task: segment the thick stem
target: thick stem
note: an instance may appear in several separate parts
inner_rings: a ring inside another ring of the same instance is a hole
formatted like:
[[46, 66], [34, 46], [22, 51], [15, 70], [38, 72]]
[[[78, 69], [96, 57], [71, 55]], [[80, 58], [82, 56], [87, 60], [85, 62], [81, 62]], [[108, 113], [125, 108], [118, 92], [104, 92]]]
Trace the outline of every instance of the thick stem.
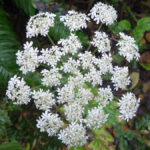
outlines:
[[47, 36], [52, 45], [55, 46], [55, 44], [52, 39], [48, 34]]

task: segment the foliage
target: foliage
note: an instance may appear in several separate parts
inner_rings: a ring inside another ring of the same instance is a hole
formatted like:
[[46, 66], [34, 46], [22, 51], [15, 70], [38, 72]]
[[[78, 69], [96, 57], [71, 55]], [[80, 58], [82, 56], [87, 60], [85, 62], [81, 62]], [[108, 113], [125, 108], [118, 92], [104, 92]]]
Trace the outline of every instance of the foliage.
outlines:
[[6, 80], [15, 73], [17, 72], [18, 68], [16, 64], [16, 59], [15, 54], [17, 50], [18, 50], [20, 46], [20, 41], [19, 43], [18, 38], [15, 32], [14, 31], [14, 27], [12, 23], [9, 19], [9, 14], [5, 12], [1, 7], [0, 9], [0, 43], [0, 80], [1, 78], [0, 83], [6, 84]]
[[[40, 150], [56, 150], [65, 145], [61, 145], [60, 141], [48, 137], [44, 134], [42, 134], [42, 138], [37, 130], [32, 126], [35, 126], [35, 122], [33, 118], [37, 117], [40, 112], [36, 112], [34, 107], [31, 102], [30, 106], [21, 108], [17, 106], [15, 106], [2, 95], [5, 95], [4, 89], [6, 86], [8, 79], [15, 74], [18, 73], [18, 67], [15, 62], [16, 62], [16, 58], [15, 53], [21, 48], [19, 38], [15, 31], [14, 25], [11, 17], [11, 13], [6, 12], [4, 8], [0, 8], [0, 90], [1, 99], [0, 106], [0, 139], [2, 139], [3, 144], [0, 145], [0, 150], [18, 150], [22, 149], [25, 150], [36, 149], [40, 148]], [[134, 123], [126, 124], [120, 124], [117, 120], [112, 129], [110, 125], [111, 121], [106, 124], [110, 130], [104, 128], [94, 131], [95, 135], [94, 139], [88, 145], [87, 147], [93, 150], [113, 150], [116, 148], [114, 144], [118, 139], [118, 149], [123, 150], [130, 149], [145, 150], [149, 149], [150, 137], [150, 115], [144, 116], [135, 121], [135, 127], [130, 125]], [[136, 40], [141, 52], [142, 52], [149, 47], [145, 44], [142, 44], [141, 41], [145, 34], [145, 32], [150, 31], [150, 17], [142, 17], [144, 18], [138, 19], [137, 24], [128, 19], [121, 20], [108, 28], [114, 33], [114, 35], [124, 31], [132, 34]], [[62, 7], [57, 14], [56, 22], [54, 27], [50, 29], [50, 34], [55, 42], [61, 38], [67, 38], [69, 34], [69, 30], [61, 23], [58, 17], [64, 9]], [[28, 17], [33, 15], [36, 13], [35, 4], [35, 0], [14, 0], [14, 2], [21, 13], [25, 13]], [[31, 86], [37, 88], [41, 87], [40, 81], [42, 77], [37, 73], [30, 73], [25, 76], [26, 83]], [[88, 37], [87, 34], [83, 34], [82, 32], [76, 32], [75, 34], [79, 37], [83, 45], [87, 46]], [[131, 74], [133, 81], [131, 89], [137, 88], [137, 84], [139, 79], [139, 74]], [[122, 58], [118, 53], [113, 59], [115, 64], [120, 65], [124, 63]], [[110, 113], [112, 115], [116, 113], [115, 111], [109, 112], [111, 106], [114, 110], [117, 106], [113, 101], [107, 106], [105, 111]], [[88, 110], [98, 105], [96, 103], [88, 105], [85, 111], [86, 114]], [[150, 64], [139, 63], [146, 70], [150, 70]], [[86, 147], [75, 147], [70, 150], [84, 150]], [[111, 3], [116, 5], [121, 0], [112, 0]], [[54, 1], [50, 0], [40, 0], [46, 4]], [[97, 93], [97, 89], [92, 89], [93, 93]], [[114, 135], [109, 134], [113, 130]], [[65, 1], [60, 1], [63, 3], [68, 3]], [[118, 119], [112, 118], [113, 121]], [[21, 144], [24, 144], [23, 149]], [[41, 42], [35, 41], [39, 43]]]

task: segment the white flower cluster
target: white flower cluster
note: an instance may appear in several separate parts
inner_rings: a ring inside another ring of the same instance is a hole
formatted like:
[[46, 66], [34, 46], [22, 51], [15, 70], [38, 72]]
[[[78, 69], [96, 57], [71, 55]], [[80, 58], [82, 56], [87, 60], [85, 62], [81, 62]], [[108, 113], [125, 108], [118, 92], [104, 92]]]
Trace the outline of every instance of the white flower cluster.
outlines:
[[26, 42], [24, 45], [24, 51], [19, 51], [16, 53], [17, 59], [16, 63], [20, 66], [20, 70], [25, 74], [28, 72], [34, 72], [37, 67], [39, 66], [38, 57], [38, 52], [39, 52], [37, 48], [33, 48], [33, 42]]
[[135, 42], [134, 38], [133, 38], [129, 36], [124, 34], [125, 33], [120, 33], [120, 36], [121, 38], [117, 44], [117, 45], [119, 48], [119, 54], [124, 57], [125, 57], [128, 62], [129, 62], [134, 59], [139, 60], [140, 55], [139, 55], [138, 51], [139, 51], [138, 47], [135, 43]]
[[12, 77], [8, 83], [8, 88], [6, 92], [6, 94], [10, 100], [11, 99], [14, 103], [14, 104], [18, 104], [19, 105], [24, 104], [28, 104], [30, 101], [31, 100], [30, 97], [31, 94], [30, 87], [26, 85], [25, 81], [19, 77], [17, 77], [16, 74], [13, 78]]
[[91, 110], [88, 111], [88, 113], [87, 120], [85, 121], [87, 124], [87, 126], [92, 128], [97, 129], [101, 127], [107, 120], [108, 114], [104, 114], [103, 108], [99, 106], [100, 107], [95, 107]]
[[79, 30], [83, 28], [87, 28], [87, 22], [90, 21], [89, 17], [86, 16], [86, 14], [75, 12], [77, 11], [72, 10], [67, 12], [69, 13], [68, 14], [64, 16], [62, 16], [60, 17], [60, 21], [62, 21], [66, 27], [67, 26], [70, 30], [71, 32]]
[[32, 16], [28, 22], [28, 23], [26, 27], [27, 32], [26, 35], [29, 38], [34, 37], [39, 35], [39, 34], [43, 36], [46, 36], [48, 34], [49, 30], [49, 28], [54, 26], [54, 20], [56, 15], [51, 13], [45, 12], [47, 13], [40, 13], [36, 15]]
[[90, 43], [99, 50], [97, 51], [103, 53], [110, 51], [111, 47], [110, 45], [110, 41], [107, 34], [104, 32], [97, 32], [99, 31], [95, 32], [95, 34], [92, 42]]
[[86, 135], [86, 131], [85, 127], [81, 124], [80, 124], [73, 122], [65, 129], [60, 131], [59, 135], [58, 133], [58, 137], [61, 141], [62, 139], [62, 142], [71, 147], [72, 146], [81, 146], [85, 144], [87, 139], [89, 138]]
[[98, 94], [95, 98], [96, 101], [100, 102], [101, 106], [106, 106], [109, 102], [110, 101], [114, 100], [113, 99], [113, 94], [111, 89], [109, 85], [107, 88], [99, 88]]
[[64, 124], [62, 120], [61, 122], [60, 116], [59, 118], [58, 114], [52, 114], [52, 113], [48, 111], [44, 111], [46, 112], [42, 113], [41, 117], [39, 117], [39, 119], [37, 121], [37, 128], [40, 128], [40, 131], [43, 132], [47, 132], [49, 136], [51, 136], [56, 135], [56, 134]]
[[62, 77], [62, 76], [59, 72], [58, 68], [52, 68], [50, 71], [46, 69], [42, 70], [41, 75], [42, 73], [43, 78], [42, 79], [42, 84], [46, 86], [51, 86], [49, 87], [60, 85], [60, 80]]
[[56, 66], [57, 62], [61, 60], [60, 59], [62, 55], [62, 53], [59, 47], [57, 46], [52, 46], [52, 48], [48, 49], [42, 49], [41, 51], [41, 55], [39, 57], [39, 62], [45, 64], [49, 65], [47, 66], [52, 66], [52, 67]]
[[[31, 98], [34, 102], [37, 109], [44, 111], [37, 121], [37, 128], [39, 128], [41, 132], [47, 132], [49, 136], [57, 136], [62, 142], [70, 147], [79, 145], [80, 146], [85, 144], [88, 138], [87, 133], [87, 129], [97, 129], [102, 127], [107, 121], [109, 114], [105, 114], [104, 110], [110, 106], [110, 101], [114, 101], [113, 90], [126, 89], [130, 82], [129, 71], [128, 67], [121, 67], [113, 65], [113, 52], [111, 52], [111, 41], [105, 32], [96, 31], [93, 39], [90, 43], [98, 50], [99, 55], [94, 56], [92, 52], [86, 51], [86, 47], [81, 51], [83, 47], [77, 35], [73, 34], [73, 32], [87, 27], [87, 23], [90, 19], [84, 14], [75, 12], [70, 10], [66, 16], [61, 16], [60, 19], [71, 31], [70, 36], [65, 39], [61, 39], [57, 41], [57, 45], [53, 45], [52, 47], [39, 49], [33, 47], [33, 42], [27, 42], [24, 45], [24, 51], [17, 51], [17, 62], [23, 74], [30, 72], [36, 72], [41, 79], [41, 85], [34, 87], [28, 87], [22, 78], [15, 76], [8, 81], [8, 88], [6, 95], [16, 104], [26, 104], [30, 102]], [[54, 21], [55, 15], [48, 13], [39, 13], [38, 15], [32, 16], [27, 25], [27, 37], [32, 37], [40, 35], [47, 36], [50, 27], [54, 26]], [[107, 25], [113, 24], [117, 17], [115, 9], [111, 6], [98, 2], [92, 9], [89, 15], [98, 23], [102, 22]], [[121, 118], [128, 121], [130, 119], [134, 117], [139, 105], [139, 98], [138, 101], [133, 93], [126, 93], [119, 101], [119, 110], [121, 114]], [[139, 57], [138, 49], [133, 38], [120, 33], [121, 38], [118, 43], [119, 51], [120, 55], [124, 56], [130, 62], [134, 57], [137, 61]]]
[[100, 2], [94, 5], [94, 6], [90, 11], [89, 16], [91, 16], [91, 18], [95, 21], [96, 21], [97, 24], [101, 23], [100, 22], [107, 25], [111, 25], [112, 24], [116, 21], [117, 17], [117, 13], [116, 10], [111, 6]]
[[74, 54], [78, 52], [78, 50], [82, 48], [82, 46], [78, 38], [75, 34], [71, 33], [72, 34], [68, 37], [70, 38], [64, 39], [62, 39], [57, 43], [62, 45], [62, 49], [64, 55], [65, 54], [69, 53]]
[[41, 110], [47, 110], [51, 108], [53, 104], [54, 105], [55, 104], [54, 95], [53, 94], [48, 91], [50, 90], [44, 91], [43, 90], [43, 89], [38, 90], [40, 91], [33, 91], [32, 94], [33, 96], [32, 97], [34, 100], [34, 102], [37, 108], [39, 108]]
[[129, 75], [128, 72], [128, 67], [120, 67], [116, 66], [115, 68], [114, 66], [113, 75], [111, 79], [115, 87], [115, 90], [118, 90], [118, 88], [124, 89], [129, 85], [131, 81], [130, 82], [130, 77], [127, 75]]
[[121, 99], [120, 99], [118, 104], [119, 106], [119, 108], [121, 115], [120, 117], [125, 120], [129, 121], [129, 119], [132, 119], [136, 114], [138, 107], [139, 107], [140, 99], [136, 99], [135, 95], [134, 94], [129, 92], [129, 93], [124, 94]]

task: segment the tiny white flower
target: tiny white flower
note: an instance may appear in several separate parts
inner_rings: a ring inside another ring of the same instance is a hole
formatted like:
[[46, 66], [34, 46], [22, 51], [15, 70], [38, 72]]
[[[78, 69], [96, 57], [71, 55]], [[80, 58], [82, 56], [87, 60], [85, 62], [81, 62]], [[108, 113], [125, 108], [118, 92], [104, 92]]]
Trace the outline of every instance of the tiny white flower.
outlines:
[[100, 2], [98, 2], [98, 3], [94, 5], [94, 6], [90, 11], [89, 16], [91, 16], [91, 18], [95, 21], [96, 21], [97, 24], [101, 23], [100, 22], [104, 24], [109, 25], [113, 24], [117, 19], [117, 13], [115, 9], [111, 6]]
[[115, 87], [115, 90], [118, 90], [118, 88], [124, 89], [128, 86], [126, 85], [129, 85], [131, 81], [130, 80], [130, 76], [129, 78], [128, 74], [129, 76], [128, 67], [120, 67], [116, 66], [115, 68], [114, 66], [113, 75], [111, 79], [111, 80], [113, 83]]
[[96, 101], [100, 102], [100, 106], [101, 105], [105, 107], [109, 102], [110, 101], [114, 100], [113, 99], [113, 94], [111, 89], [109, 85], [107, 88], [99, 88], [98, 93], [98, 94], [95, 98]]
[[66, 102], [69, 103], [69, 102], [73, 102], [75, 97], [74, 86], [74, 85], [69, 84], [65, 84], [64, 87], [60, 88], [57, 89], [58, 94], [57, 99], [58, 99], [58, 103], [62, 103], [62, 104]]
[[102, 108], [103, 107], [98, 106], [100, 107], [95, 107], [91, 110], [88, 111], [88, 113], [87, 120], [85, 120], [87, 127], [94, 128], [92, 129], [97, 129], [101, 127], [107, 120], [108, 114], [105, 114]]
[[58, 132], [60, 128], [64, 125], [63, 121], [59, 118], [58, 114], [53, 114], [47, 110], [48, 111], [46, 111], [43, 113], [42, 114], [37, 121], [37, 125], [36, 125], [38, 129], [39, 127], [40, 131], [41, 132], [47, 132], [48, 134], [48, 136], [55, 136]]
[[46, 86], [51, 86], [49, 87], [60, 85], [60, 80], [62, 77], [63, 76], [59, 73], [59, 69], [57, 68], [54, 68], [50, 69], [50, 71], [45, 69], [44, 70], [43, 69], [41, 73], [43, 77], [42, 80], [42, 84]]
[[25, 74], [28, 72], [34, 72], [37, 67], [39, 66], [38, 59], [38, 52], [39, 52], [37, 48], [33, 48], [33, 42], [26, 42], [24, 45], [24, 50], [22, 51], [18, 51], [16, 54], [17, 58], [16, 62], [20, 67], [20, 69], [24, 75]]
[[54, 96], [53, 94], [48, 91], [50, 90], [44, 91], [43, 90], [43, 89], [38, 90], [40, 91], [33, 91], [32, 93], [32, 97], [34, 100], [34, 102], [37, 108], [41, 110], [46, 110], [52, 107], [52, 105], [56, 104], [55, 103]]
[[111, 73], [113, 71], [112, 60], [111, 54], [107, 55], [108, 54], [102, 54], [102, 57], [99, 59], [97, 58], [93, 61], [95, 65], [100, 69], [98, 70], [102, 73], [101, 74]]
[[45, 64], [49, 65], [53, 67], [56, 66], [57, 62], [60, 61], [62, 54], [62, 52], [61, 52], [59, 47], [57, 46], [52, 46], [52, 48], [48, 49], [42, 49], [41, 51], [41, 55], [39, 57], [39, 62]]
[[64, 16], [62, 16], [60, 17], [60, 21], [62, 21], [65, 25], [66, 26], [70, 29], [71, 32], [79, 30], [83, 28], [87, 28], [87, 22], [90, 20], [89, 17], [85, 16], [87, 15], [83, 13], [79, 13], [73, 10], [69, 11], [68, 10], [68, 14]]
[[124, 120], [130, 121], [128, 120], [131, 119], [136, 115], [136, 113], [139, 106], [140, 100], [141, 99], [136, 99], [135, 95], [133, 93], [127, 92], [129, 93], [124, 94], [119, 101], [118, 106], [119, 104], [119, 109], [121, 114], [120, 117]]
[[78, 50], [82, 48], [81, 42], [80, 42], [78, 38], [75, 34], [71, 33], [71, 35], [66, 39], [60, 39], [62, 40], [58, 41], [59, 42], [57, 43], [62, 45], [62, 50], [63, 54], [65, 54], [69, 53], [73, 55], [78, 52]]
[[81, 146], [85, 144], [88, 138], [86, 135], [86, 131], [85, 126], [84, 128], [82, 124], [77, 124], [79, 123], [72, 122], [68, 127], [60, 131], [59, 135], [58, 133], [58, 137], [61, 141], [62, 139], [62, 142], [70, 147], [75, 146]]
[[31, 99], [30, 98], [31, 92], [30, 87], [26, 85], [25, 81], [19, 77], [18, 78], [15, 74], [14, 78], [13, 76], [8, 83], [8, 88], [6, 92], [6, 94], [8, 97], [8, 98], [12, 100], [14, 104], [18, 104], [19, 105], [23, 104], [27, 104], [29, 103]]
[[67, 105], [68, 104], [64, 105], [65, 115], [67, 120], [70, 121], [79, 121], [83, 119], [82, 113], [83, 115], [84, 111], [84, 107], [83, 107], [78, 103], [75, 102], [71, 103]]
[[95, 68], [91, 68], [90, 71], [91, 72], [86, 73], [84, 77], [85, 79], [85, 81], [90, 82], [91, 82], [93, 86], [100, 85], [102, 85], [102, 79], [101, 75], [102, 75], [100, 71], [96, 70]]
[[56, 15], [51, 13], [45, 12], [46, 13], [42, 12], [37, 14], [33, 16], [32, 16], [28, 22], [27, 27], [26, 25], [27, 34], [26, 32], [26, 37], [29, 38], [37, 36], [40, 34], [40, 35], [45, 36], [48, 34], [49, 30], [49, 28], [54, 26], [54, 20]]
[[125, 57], [128, 62], [129, 62], [134, 59], [137, 60], [139, 60], [140, 55], [138, 51], [139, 51], [138, 47], [135, 43], [135, 42], [134, 38], [131, 37], [126, 35], [123, 33], [119, 33], [121, 38], [118, 42], [117, 45], [119, 48], [119, 54], [124, 57]]
[[93, 39], [91, 43], [92, 45], [98, 49], [98, 52], [104, 53], [110, 51], [111, 47], [110, 45], [110, 41], [107, 34], [104, 32], [100, 32], [96, 31]]

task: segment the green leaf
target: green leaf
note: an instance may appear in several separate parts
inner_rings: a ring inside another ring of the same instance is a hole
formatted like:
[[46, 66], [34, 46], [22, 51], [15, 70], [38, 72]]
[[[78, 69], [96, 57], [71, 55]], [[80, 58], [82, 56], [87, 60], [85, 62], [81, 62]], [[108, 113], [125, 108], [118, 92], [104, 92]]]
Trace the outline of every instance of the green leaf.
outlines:
[[123, 32], [125, 30], [130, 30], [131, 29], [131, 25], [129, 21], [127, 20], [123, 20], [117, 23], [112, 24], [114, 25], [109, 26], [109, 28], [113, 33], [118, 34], [119, 32]]
[[113, 146], [112, 143], [114, 140], [110, 133], [108, 131], [107, 132], [105, 128], [100, 128], [102, 129], [96, 130], [94, 131], [95, 135], [95, 140], [91, 142], [91, 143], [87, 146], [93, 150], [114, 150], [115, 148], [114, 144]]
[[74, 146], [76, 147], [72, 147], [68, 150], [85, 150], [85, 147], [83, 146]]
[[27, 14], [25, 15], [31, 16], [35, 15], [35, 8], [33, 6], [33, 0], [14, 0], [14, 1], [19, 9], [21, 9]]
[[10, 77], [17, 73], [18, 69], [18, 66], [16, 64], [16, 58], [15, 54], [20, 47], [20, 43], [15, 32], [14, 31], [13, 25], [11, 21], [9, 19], [9, 15], [2, 9], [0, 9], [0, 12], [3, 12], [0, 15], [1, 19], [0, 20], [0, 80], [1, 78], [0, 83], [2, 84], [6, 84], [6, 80]]
[[84, 33], [79, 31], [77, 32], [76, 33], [76, 34], [79, 38], [82, 44], [83, 45], [87, 45], [89, 40], [88, 35], [87, 35]]
[[6, 142], [8, 143], [4, 143], [0, 145], [0, 150], [22, 150], [21, 145], [19, 142]]
[[139, 81], [139, 76], [140, 78], [139, 72], [132, 72], [130, 76], [132, 83], [130, 88], [129, 89], [131, 90], [135, 88]]
[[119, 65], [123, 62], [124, 58], [118, 54], [117, 54], [113, 55], [112, 59], [113, 57], [113, 62]]
[[109, 104], [106, 105], [106, 107], [104, 107], [104, 112], [107, 114], [109, 114], [106, 125], [111, 125], [117, 122], [118, 122], [118, 117], [119, 113], [117, 109], [118, 106], [116, 101], [110, 101]]
[[140, 63], [140, 64], [145, 70], [150, 71], [150, 64], [149, 63], [145, 64], [144, 63]]
[[143, 48], [143, 44], [140, 42], [143, 37], [144, 37], [144, 33], [147, 31], [150, 31], [150, 17], [145, 17], [143, 18], [139, 20], [138, 19], [137, 26], [133, 29], [132, 34], [132, 35], [135, 39], [138, 45], [141, 49]]
[[54, 27], [52, 27], [51, 26], [49, 35], [51, 36], [57, 41], [63, 38], [67, 38], [70, 34], [70, 32], [68, 28], [64, 26], [64, 25], [61, 21], [60, 23], [59, 17], [58, 15], [55, 19], [55, 23]]

